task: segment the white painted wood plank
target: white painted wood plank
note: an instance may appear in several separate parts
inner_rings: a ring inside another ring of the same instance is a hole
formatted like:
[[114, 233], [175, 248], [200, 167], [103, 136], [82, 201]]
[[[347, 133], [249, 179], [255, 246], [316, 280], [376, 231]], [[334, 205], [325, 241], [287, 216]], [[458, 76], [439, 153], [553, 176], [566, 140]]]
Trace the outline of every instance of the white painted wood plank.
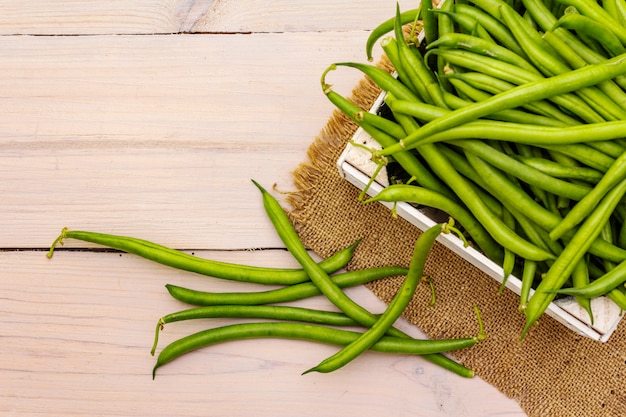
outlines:
[[414, 1], [402, 0], [397, 2], [390, 0], [372, 2], [353, 0], [338, 2], [334, 0], [308, 1], [278, 0], [270, 2], [265, 2], [254, 0], [245, 1], [215, 1], [205, 15], [199, 18], [192, 28], [193, 32], [247, 32], [281, 32], [326, 30], [337, 31], [370, 31], [384, 20], [395, 16], [396, 2], [400, 5], [401, 10], [408, 10], [416, 7], [418, 3]]
[[[0, 35], [30, 34], [37, 35], [147, 34], [226, 32], [230, 33], [245, 32], [353, 31], [372, 30], [384, 17], [392, 17], [395, 12], [395, 2], [390, 0], [373, 2], [350, 0], [338, 2], [332, 0], [312, 1], [279, 0], [270, 2], [257, 0], [156, 0], [75, 0], [53, 1], [37, 0], [26, 2], [15, 0], [3, 0], [0, 6]], [[404, 0], [399, 3], [403, 9], [415, 7], [415, 2]]]
[[[319, 76], [330, 63], [340, 60], [361, 60], [362, 33], [297, 33], [241, 35], [187, 36], [2, 37], [0, 44], [6, 55], [0, 65], [0, 155], [0, 193], [4, 196], [0, 203], [1, 247], [45, 247], [62, 226], [136, 235], [182, 248], [230, 248], [280, 246], [264, 216], [251, 177], [268, 187], [276, 182], [281, 190], [292, 190], [290, 173], [306, 156], [306, 150], [334, 109], [319, 89]], [[328, 76], [339, 91], [348, 94], [362, 74], [345, 68]]]
[[[0, 370], [3, 388], [0, 392], [0, 414], [22, 416], [113, 416], [301, 416], [380, 415], [433, 417], [444, 415], [459, 417], [490, 416], [524, 416], [516, 404], [479, 379], [463, 379], [440, 369], [418, 358], [369, 353], [334, 374], [300, 376], [301, 372], [337, 350], [333, 347], [304, 342], [280, 340], [247, 341], [222, 344], [186, 355], [160, 369], [154, 382], [150, 375], [154, 360], [149, 354], [156, 320], [162, 315], [186, 307], [168, 295], [163, 286], [167, 282], [205, 290], [258, 290], [258, 286], [214, 280], [152, 264], [131, 255], [84, 252], [57, 252], [52, 259], [46, 259], [44, 252], [0, 252], [0, 298]], [[259, 251], [255, 252], [196, 252], [197, 256], [260, 265], [295, 265], [285, 251]], [[203, 321], [168, 324], [161, 336], [159, 351], [166, 343], [209, 326], [228, 324], [230, 320]], [[363, 287], [349, 291], [349, 295], [372, 311], [381, 312], [385, 306]], [[318, 297], [296, 304], [316, 308], [333, 309], [324, 298]], [[421, 334], [403, 321], [401, 328], [417, 337]]]

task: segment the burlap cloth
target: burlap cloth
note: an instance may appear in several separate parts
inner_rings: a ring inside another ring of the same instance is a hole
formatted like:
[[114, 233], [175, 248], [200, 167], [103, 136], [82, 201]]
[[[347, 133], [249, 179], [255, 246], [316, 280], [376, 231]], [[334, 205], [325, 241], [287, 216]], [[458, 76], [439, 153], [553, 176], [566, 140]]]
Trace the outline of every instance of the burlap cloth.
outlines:
[[[519, 298], [508, 289], [498, 296], [498, 283], [438, 243], [429, 256], [426, 272], [435, 282], [438, 303], [429, 307], [430, 291], [427, 285], [421, 285], [405, 316], [431, 338], [462, 337], [476, 334], [477, 324], [472, 308], [475, 304], [480, 307], [489, 339], [454, 355], [465, 365], [475, 370], [475, 374], [515, 400], [530, 417], [591, 417], [626, 416], [626, 323], [622, 323], [607, 343], [600, 343], [575, 334], [547, 316], [541, 318], [538, 324], [521, 344], [518, 340], [524, 321], [517, 309]], [[378, 203], [365, 205], [358, 201], [359, 190], [340, 177], [336, 165], [337, 159], [356, 129], [355, 125], [342, 114], [336, 112], [309, 148], [308, 158], [293, 172], [297, 190], [289, 196], [290, 214], [304, 243], [320, 255], [327, 256], [360, 238], [364, 238], [347, 269], [357, 269], [392, 264], [408, 265], [414, 243], [421, 231], [401, 218], [393, 219], [388, 209]], [[352, 99], [364, 109], [370, 108], [380, 91], [366, 78], [354, 89]], [[388, 279], [367, 285], [384, 302], [390, 302], [400, 284], [400, 279]]]

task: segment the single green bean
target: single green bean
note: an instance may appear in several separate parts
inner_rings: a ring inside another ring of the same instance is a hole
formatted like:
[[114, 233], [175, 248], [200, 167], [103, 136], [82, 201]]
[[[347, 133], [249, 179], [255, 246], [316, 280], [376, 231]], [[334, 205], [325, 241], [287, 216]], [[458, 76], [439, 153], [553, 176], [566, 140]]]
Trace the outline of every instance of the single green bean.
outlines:
[[530, 166], [546, 174], [556, 178], [573, 179], [580, 180], [592, 183], [596, 183], [603, 177], [603, 173], [595, 169], [577, 166], [578, 167], [566, 166], [547, 158], [514, 156], [519, 160], [526, 165]]
[[[225, 304], [248, 305], [273, 304], [300, 300], [322, 294], [313, 282], [305, 282], [271, 290], [248, 292], [208, 292], [189, 289], [170, 284], [165, 285], [171, 296], [178, 300], [192, 305], [201, 306], [220, 305]], [[405, 275], [408, 270], [403, 267], [386, 266], [345, 272], [330, 277], [340, 288], [354, 287], [388, 277]]]
[[[255, 338], [279, 338], [310, 341], [328, 344], [344, 346], [356, 339], [362, 333], [336, 329], [323, 326], [284, 322], [270, 322], [268, 323], [246, 323], [230, 325], [202, 331], [185, 337], [171, 343], [160, 352], [153, 370], [153, 379], [157, 369], [179, 357], [189, 352], [222, 342]], [[384, 336], [372, 346], [370, 350], [387, 353], [420, 355], [423, 357], [437, 353], [453, 351], [470, 347], [478, 342], [478, 337], [440, 340], [422, 340]], [[451, 360], [455, 367], [458, 374], [470, 378], [474, 376], [474, 372]]]
[[619, 264], [602, 276], [592, 281], [587, 286], [559, 289], [551, 291], [555, 293], [587, 298], [593, 298], [608, 294], [612, 290], [622, 285], [626, 282], [626, 261]]
[[534, 282], [537, 272], [537, 262], [529, 260], [524, 260], [524, 265], [521, 280], [520, 301], [519, 310], [523, 312], [526, 308], [532, 286]]
[[312, 372], [328, 373], [343, 367], [369, 349], [380, 339], [402, 314], [412, 299], [419, 283], [422, 279], [427, 258], [435, 241], [446, 225], [438, 224], [424, 231], [416, 241], [412, 258], [407, 275], [402, 285], [386, 309], [374, 324], [355, 340], [331, 356], [327, 358], [314, 367], [304, 372], [305, 374]]
[[[63, 239], [70, 238], [98, 244], [111, 248], [133, 254], [164, 265], [191, 272], [223, 279], [268, 284], [289, 285], [309, 281], [307, 273], [302, 269], [270, 268], [235, 264], [204, 259], [148, 241], [137, 238], [84, 231], [72, 231], [63, 228], [61, 235], [55, 240], [48, 254], [50, 258], [57, 244], [63, 244]], [[329, 273], [336, 272], [348, 264], [360, 240], [319, 263], [320, 267]]]
[[[368, 61], [373, 61], [372, 51], [373, 53], [373, 48], [377, 41], [385, 35], [393, 31], [397, 17], [394, 14], [394, 17], [387, 19], [372, 30], [366, 41], [366, 53]], [[415, 22], [420, 12], [421, 7], [415, 9], [409, 10], [401, 13], [400, 20], [403, 26], [404, 25]]]

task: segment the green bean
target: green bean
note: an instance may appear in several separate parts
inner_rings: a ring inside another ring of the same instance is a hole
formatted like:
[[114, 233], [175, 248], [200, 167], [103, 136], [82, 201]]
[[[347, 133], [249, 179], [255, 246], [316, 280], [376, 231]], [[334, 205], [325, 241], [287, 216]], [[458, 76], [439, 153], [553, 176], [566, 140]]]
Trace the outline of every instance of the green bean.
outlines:
[[[583, 256], [578, 262], [572, 273], [571, 279], [572, 283], [575, 288], [580, 288], [585, 286], [589, 284], [589, 270], [587, 264]], [[594, 323], [594, 317], [593, 312], [591, 306], [591, 299], [586, 297], [581, 297], [577, 296], [575, 298], [577, 302], [587, 313], [589, 317], [591, 325], [595, 324]]]
[[[51, 257], [56, 244], [63, 244], [63, 239], [70, 238], [98, 244], [133, 254], [164, 265], [183, 270], [213, 277], [224, 279], [265, 284], [289, 285], [308, 281], [309, 277], [303, 269], [272, 268], [242, 265], [215, 261], [201, 258], [145, 240], [130, 237], [84, 231], [71, 231], [64, 228], [61, 235], [55, 240], [47, 256]], [[319, 263], [320, 267], [329, 273], [335, 272], [348, 264], [360, 240]]]
[[619, 55], [625, 52], [623, 45], [615, 34], [602, 23], [588, 17], [577, 14], [566, 14], [560, 17], [555, 26], [577, 31], [597, 40], [601, 46], [607, 50], [611, 56]]
[[[418, 144], [411, 140], [418, 137], [419, 131], [408, 133], [407, 137], [399, 142], [399, 144], [406, 143], [411, 139], [410, 148], [438, 142], [451, 141], [480, 138], [539, 146], [557, 150], [563, 145], [572, 145], [614, 140], [624, 135], [624, 128], [626, 128], [626, 120], [561, 127], [526, 124], [482, 119], [467, 122], [444, 131], [435, 133], [429, 137], [419, 138]], [[421, 109], [414, 112], [415, 107], [409, 102], [400, 102], [394, 105], [398, 113], [411, 114], [419, 114], [424, 117], [429, 117], [427, 112], [419, 113]], [[614, 160], [606, 154], [597, 158], [596, 164], [589, 165], [597, 169], [599, 163], [605, 170]], [[437, 122], [458, 109], [444, 114], [437, 119], [433, 119], [431, 123]], [[379, 154], [387, 155], [394, 152], [385, 147]], [[426, 124], [421, 129], [425, 128], [430, 124]], [[406, 144], [404, 149], [409, 149]]]
[[615, 34], [622, 44], [626, 44], [626, 29], [621, 25], [595, 1], [583, 0], [558, 0], [560, 3], [575, 7], [581, 14], [600, 22], [608, 29]]
[[[504, 289], [508, 281], [509, 276], [513, 274], [513, 271], [515, 266], [516, 258], [515, 253], [509, 250], [505, 249], [504, 252], [504, 258], [502, 264], [503, 273], [502, 280], [501, 284], [498, 291], [500, 294]], [[503, 209], [503, 219], [504, 224], [512, 230], [515, 230], [515, 219], [509, 210]]]
[[444, 211], [461, 224], [481, 250], [488, 258], [498, 262], [502, 257], [502, 250], [494, 241], [484, 228], [467, 209], [460, 204], [442, 195], [424, 188], [412, 185], [400, 184], [394, 184], [384, 188], [375, 196], [363, 202], [368, 203], [377, 201], [390, 202], [397, 202], [402, 201], [426, 206], [438, 209]]
[[[427, 44], [434, 41], [437, 37], [439, 32], [437, 25], [437, 19], [434, 12], [433, 7], [433, 0], [426, 0], [421, 3], [421, 16], [423, 24], [424, 39]], [[399, 15], [399, 5], [398, 7], [398, 13]], [[398, 17], [396, 19], [398, 22]]]
[[[179, 357], [185, 354], [211, 345], [228, 341], [256, 338], [279, 338], [309, 341], [344, 346], [358, 338], [361, 333], [357, 332], [336, 329], [323, 326], [284, 322], [271, 322], [267, 323], [246, 323], [230, 325], [206, 330], [190, 335], [173, 342], [165, 347], [159, 354], [153, 370], [153, 379], [157, 369]], [[371, 347], [372, 351], [387, 353], [419, 355], [425, 357], [440, 352], [454, 351], [470, 347], [478, 342], [478, 337], [440, 340], [422, 340], [383, 336], [378, 342]], [[459, 374], [465, 377], [474, 377], [474, 372], [451, 360]]]
[[362, 354], [378, 341], [401, 315], [414, 296], [417, 286], [422, 278], [427, 258], [436, 239], [447, 225], [437, 224], [424, 231], [416, 241], [412, 258], [407, 275], [402, 285], [386, 309], [374, 324], [355, 340], [333, 355], [327, 358], [314, 367], [304, 372], [305, 374], [312, 372], [328, 373], [336, 370], [344, 366]]
[[597, 238], [606, 222], [626, 191], [626, 180], [623, 180], [605, 196], [596, 209], [580, 226], [539, 284], [535, 292], [529, 301], [526, 310], [526, 323], [522, 331], [521, 338], [523, 339], [532, 326], [545, 310], [556, 295], [552, 291], [560, 289], [564, 284], [579, 261], [587, 251], [593, 241]]
[[[510, 109], [492, 113], [484, 118], [495, 120], [525, 124], [534, 124], [542, 126], [563, 126], [563, 122], [551, 118], [533, 114], [514, 109]], [[396, 100], [394, 111], [412, 116], [424, 122], [431, 121], [447, 113], [449, 110], [424, 103], [413, 102], [404, 100]], [[457, 96], [444, 93], [444, 98], [451, 109], [457, 109], [461, 107], [470, 106], [472, 102], [463, 100]]]
[[596, 169], [602, 172], [606, 172], [614, 162], [614, 159], [603, 153], [598, 151], [583, 143], [568, 143], [555, 145], [553, 144], [542, 143], [535, 145], [547, 150], [556, 151], [592, 168]]
[[[200, 306], [220, 305], [224, 304], [249, 305], [272, 304], [300, 300], [322, 294], [311, 281], [271, 290], [248, 292], [207, 292], [189, 289], [169, 284], [165, 285], [168, 292], [177, 300], [190, 304]], [[350, 271], [331, 276], [332, 280], [341, 288], [353, 287], [387, 277], [405, 275], [408, 270], [402, 267], [390, 266], [371, 268], [362, 270]]]
[[528, 157], [515, 156], [515, 158], [525, 164], [553, 177], [559, 178], [580, 180], [593, 183], [597, 182], [603, 177], [603, 173], [597, 170], [591, 168], [566, 166], [552, 160], [544, 158]]
[[[438, 36], [439, 38], [448, 34], [455, 33], [456, 29], [455, 24], [451, 18], [444, 13], [438, 13], [437, 18]], [[455, 0], [442, 0], [439, 5], [439, 10], [445, 12], [449, 12], [453, 11]], [[436, 67], [437, 74], [443, 74], [447, 64], [444, 60], [437, 56]], [[445, 78], [437, 77], [443, 91], [444, 92], [452, 91], [452, 88]]]
[[458, 48], [471, 51], [483, 55], [495, 58], [527, 70], [533, 72], [537, 72], [534, 66], [529, 64], [527, 60], [510, 50], [494, 42], [475, 36], [458, 33], [450, 33], [439, 37], [436, 41], [429, 43], [427, 47], [428, 50], [438, 47], [453, 48]]
[[556, 289], [558, 290], [551, 291], [558, 294], [563, 294], [587, 298], [593, 298], [608, 294], [612, 290], [625, 283], [626, 281], [626, 261], [621, 263], [601, 277], [594, 280], [585, 286], [579, 287]]
[[[377, 130], [385, 133], [395, 139], [400, 139], [406, 135], [406, 132], [396, 123], [386, 118], [365, 111], [351, 101], [332, 90], [331, 86], [325, 82], [325, 75], [334, 68], [331, 66], [323, 73], [321, 81], [322, 89], [329, 101], [372, 136], [379, 136], [374, 132]], [[386, 142], [390, 142], [390, 140], [380, 139]]]
[[524, 264], [523, 271], [521, 279], [520, 300], [519, 310], [523, 312], [526, 308], [527, 304], [535, 277], [537, 272], [537, 262], [529, 260], [524, 260]]
[[[363, 326], [370, 327], [376, 322], [378, 318], [348, 297], [330, 278], [309, 255], [299, 238], [289, 218], [276, 199], [261, 186], [257, 182], [253, 181], [262, 194], [264, 207], [279, 236], [294, 257], [308, 273], [311, 280], [326, 297], [333, 304], [347, 315]], [[449, 370], [460, 372], [453, 361], [442, 355], [429, 355], [424, 358]], [[394, 328], [390, 328], [389, 335], [407, 338], [410, 336]]]
[[357, 326], [358, 324], [344, 314], [332, 311], [327, 311], [291, 306], [260, 306], [221, 305], [217, 306], [205, 306], [188, 309], [168, 314], [160, 318], [157, 323], [153, 346], [150, 353], [154, 355], [158, 342], [160, 330], [162, 330], [165, 324], [181, 321], [214, 318], [239, 318], [268, 319], [294, 321], [335, 326]]
[[384, 91], [393, 94], [397, 99], [415, 100], [419, 101], [418, 97], [407, 87], [389, 73], [382, 69], [372, 65], [365, 64], [354, 62], [339, 62], [332, 65], [328, 68], [333, 69], [339, 66], [351, 67], [360, 71], [367, 76]]
[[[366, 42], [366, 53], [368, 61], [373, 61], [372, 51], [374, 46], [379, 39], [388, 33], [393, 31], [397, 16], [395, 16], [381, 23], [375, 28], [371, 32]], [[421, 7], [415, 9], [409, 10], [401, 13], [400, 20], [401, 24], [404, 25], [415, 22], [420, 12]]]
[[608, 298], [614, 302], [617, 306], [621, 308], [622, 312], [621, 313], [622, 315], [625, 310], [626, 312], [626, 295], [618, 288], [611, 290], [607, 295]]
[[[520, 106], [520, 109], [526, 110], [536, 114], [527, 116], [536, 118], [531, 121], [525, 121], [521, 123], [534, 124], [548, 126], [556, 126], [573, 125], [582, 124], [579, 120], [567, 114], [547, 100], [540, 100]], [[498, 94], [511, 89], [516, 86], [508, 82], [480, 72], [468, 72], [458, 73], [447, 74], [447, 77], [452, 77], [460, 79], [477, 88], [493, 94]], [[545, 116], [544, 119], [551, 120], [551, 122], [542, 122], [542, 118], [535, 116], [537, 115]], [[482, 100], [488, 97], [485, 96]]]

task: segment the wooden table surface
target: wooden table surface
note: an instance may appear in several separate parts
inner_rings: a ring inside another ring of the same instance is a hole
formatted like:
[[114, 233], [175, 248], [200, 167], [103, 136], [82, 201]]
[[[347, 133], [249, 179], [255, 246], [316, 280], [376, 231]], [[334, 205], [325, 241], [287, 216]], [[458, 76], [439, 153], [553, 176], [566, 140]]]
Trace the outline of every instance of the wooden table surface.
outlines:
[[[249, 179], [287, 191], [294, 189], [290, 173], [305, 159], [307, 148], [334, 110], [320, 90], [319, 77], [331, 62], [351, 60], [365, 62], [364, 43], [370, 29], [395, 12], [395, 1], [319, 0], [228, 1], [224, 0], [67, 0], [62, 2], [2, 0], [0, 4], [0, 365], [0, 414], [4, 416], [443, 416], [524, 416], [518, 405], [478, 378], [462, 379], [417, 358], [368, 353], [337, 373], [299, 375], [337, 349], [333, 347], [297, 341], [256, 340], [228, 343], [194, 352], [160, 369], [155, 380], [150, 377], [154, 359], [149, 353], [157, 318], [186, 307], [166, 294], [166, 282], [214, 291], [252, 290], [258, 287], [210, 279], [156, 265], [130, 255], [100, 251], [96, 246], [70, 241], [49, 260], [45, 252], [63, 227], [135, 236], [215, 259], [258, 265], [296, 266], [264, 215], [259, 195]], [[160, 346], [190, 332], [229, 321], [173, 323], [163, 331]], [[348, 95], [361, 74], [347, 70], [331, 74], [336, 90]], [[386, 306], [361, 287], [348, 293], [369, 309], [380, 312]], [[318, 297], [299, 304], [329, 309], [328, 302]], [[402, 322], [402, 328], [417, 336], [420, 331]], [[399, 2], [405, 10], [414, 6], [411, 1]]]

